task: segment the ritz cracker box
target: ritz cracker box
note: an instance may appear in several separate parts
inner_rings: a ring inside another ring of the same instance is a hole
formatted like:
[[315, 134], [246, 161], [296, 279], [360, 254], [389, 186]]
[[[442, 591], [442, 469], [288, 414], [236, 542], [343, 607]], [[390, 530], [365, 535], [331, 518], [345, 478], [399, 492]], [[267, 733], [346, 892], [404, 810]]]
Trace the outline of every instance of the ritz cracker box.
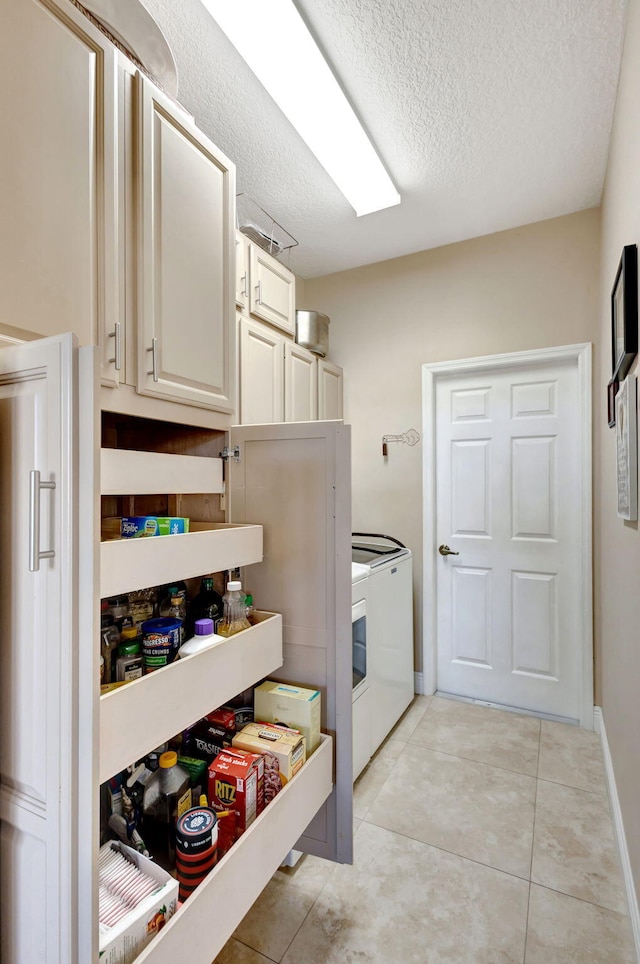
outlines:
[[264, 808], [264, 758], [259, 754], [237, 750], [222, 750], [209, 765], [208, 776], [208, 797], [211, 808], [216, 811], [235, 811], [235, 821], [229, 818], [221, 820], [219, 826], [219, 847], [220, 855], [224, 854], [235, 841], [254, 821]]
[[307, 757], [313, 753], [320, 743], [321, 695], [318, 690], [267, 680], [254, 689], [254, 720], [277, 724], [279, 723], [299, 731], [305, 736]]

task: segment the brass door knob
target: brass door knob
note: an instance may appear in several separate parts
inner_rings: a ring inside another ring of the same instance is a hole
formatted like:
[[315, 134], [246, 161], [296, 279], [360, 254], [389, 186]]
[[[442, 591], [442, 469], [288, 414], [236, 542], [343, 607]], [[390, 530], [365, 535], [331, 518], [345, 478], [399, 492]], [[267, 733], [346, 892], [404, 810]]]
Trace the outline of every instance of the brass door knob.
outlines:
[[459, 555], [459, 552], [451, 550], [448, 545], [441, 544], [438, 549], [439, 553], [443, 556], [454, 555]]

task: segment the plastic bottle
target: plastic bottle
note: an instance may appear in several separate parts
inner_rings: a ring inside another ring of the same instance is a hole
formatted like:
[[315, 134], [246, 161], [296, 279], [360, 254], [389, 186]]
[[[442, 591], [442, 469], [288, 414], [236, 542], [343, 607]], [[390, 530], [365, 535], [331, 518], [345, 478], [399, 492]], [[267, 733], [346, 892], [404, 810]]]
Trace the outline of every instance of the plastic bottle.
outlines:
[[218, 628], [218, 635], [229, 636], [251, 627], [246, 616], [245, 597], [242, 591], [241, 582], [233, 580], [228, 582], [226, 592], [223, 598], [224, 612], [222, 620]]
[[160, 612], [161, 617], [166, 618], [178, 619], [181, 621], [180, 636], [180, 644], [184, 643], [185, 638], [186, 602], [186, 591], [180, 589], [176, 587], [171, 587], [168, 598], [169, 606], [166, 599], [162, 606]]
[[159, 864], [169, 871], [175, 866], [175, 829], [177, 818], [191, 808], [191, 794], [189, 773], [177, 764], [177, 754], [173, 751], [167, 751], [160, 756], [158, 769], [149, 776], [145, 784], [143, 802], [144, 829], [143, 834], [146, 843], [151, 853]]
[[129, 607], [128, 598], [125, 594], [120, 596], [112, 597], [108, 599], [108, 612], [111, 614], [119, 632], [121, 632], [123, 627], [131, 624], [131, 620], [129, 612]]
[[254, 609], [253, 598], [252, 594], [248, 593], [245, 596], [245, 612], [248, 622], [253, 625], [253, 617]]
[[103, 682], [106, 683], [116, 682], [115, 671], [115, 664], [117, 653], [117, 649], [120, 642], [120, 634], [112, 616], [109, 612], [101, 615], [101, 654], [104, 658], [104, 669]]
[[189, 603], [185, 628], [187, 639], [195, 634], [195, 623], [197, 619], [207, 618], [213, 620], [214, 628], [221, 618], [223, 613], [223, 601], [220, 595], [214, 588], [214, 581], [212, 577], [202, 577], [200, 591]]
[[213, 620], [208, 618], [203, 618], [195, 620], [194, 631], [194, 635], [183, 644], [179, 651], [178, 656], [184, 658], [207, 649], [221, 639], [220, 635], [215, 633]]
[[143, 657], [141, 653], [141, 635], [135, 627], [123, 628], [116, 664], [116, 681], [128, 682], [143, 676]]

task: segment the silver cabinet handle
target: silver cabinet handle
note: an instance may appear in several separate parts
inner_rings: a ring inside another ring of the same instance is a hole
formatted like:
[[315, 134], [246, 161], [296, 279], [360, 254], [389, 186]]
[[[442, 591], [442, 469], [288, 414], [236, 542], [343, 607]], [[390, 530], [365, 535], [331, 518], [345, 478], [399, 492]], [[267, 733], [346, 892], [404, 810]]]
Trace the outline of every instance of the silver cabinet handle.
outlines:
[[152, 369], [149, 371], [147, 371], [147, 375], [152, 375], [154, 382], [158, 382], [159, 378], [158, 377], [157, 352], [157, 344], [158, 340], [155, 336], [152, 340], [152, 343], [151, 347], [145, 350], [152, 353]]
[[29, 572], [39, 572], [41, 559], [51, 558], [55, 557], [55, 550], [51, 549], [44, 551], [40, 551], [40, 495], [41, 489], [55, 489], [57, 485], [53, 481], [41, 482], [39, 470], [30, 470], [29, 524]]
[[247, 287], [248, 275], [246, 271], [241, 277], [242, 287], [241, 293], [244, 298], [248, 297], [248, 292]]
[[121, 323], [116, 321], [113, 332], [109, 332], [108, 337], [110, 338], [114, 338], [114, 356], [108, 359], [108, 363], [113, 363], [116, 371], [120, 371], [122, 366], [121, 361]]
[[260, 305], [262, 304], [262, 296], [261, 281], [258, 281], [257, 286], [256, 284], [257, 296], [257, 304]]

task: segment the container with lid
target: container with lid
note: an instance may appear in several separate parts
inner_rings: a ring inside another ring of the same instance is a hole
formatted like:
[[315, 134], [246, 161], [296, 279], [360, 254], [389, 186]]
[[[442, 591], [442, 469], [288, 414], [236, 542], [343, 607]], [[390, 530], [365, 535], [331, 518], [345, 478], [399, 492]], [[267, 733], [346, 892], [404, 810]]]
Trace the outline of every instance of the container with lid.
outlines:
[[321, 357], [325, 357], [328, 352], [329, 343], [328, 339], [330, 318], [319, 311], [307, 310], [296, 310], [296, 333], [295, 338], [296, 342]]
[[135, 627], [127, 627], [123, 630], [116, 663], [116, 682], [127, 682], [139, 678], [143, 675], [143, 657], [141, 651], [141, 635]]
[[180, 647], [182, 623], [180, 619], [160, 617], [143, 622], [141, 629], [143, 638], [142, 647], [145, 674], [167, 665], [174, 660]]
[[213, 620], [208, 618], [204, 618], [195, 620], [194, 631], [194, 636], [187, 640], [181, 647], [178, 654], [179, 657], [184, 658], [209, 648], [224, 638], [223, 636], [215, 633]]
[[242, 591], [241, 581], [236, 580], [228, 581], [226, 593], [223, 598], [224, 608], [223, 618], [218, 628], [218, 633], [222, 636], [229, 636], [251, 627], [246, 615], [245, 595]]
[[169, 871], [175, 866], [175, 835], [176, 821], [191, 808], [191, 794], [189, 774], [177, 762], [177, 755], [175, 751], [168, 751], [161, 754], [158, 769], [149, 776], [145, 784], [143, 800], [144, 838], [151, 853], [159, 864]]

